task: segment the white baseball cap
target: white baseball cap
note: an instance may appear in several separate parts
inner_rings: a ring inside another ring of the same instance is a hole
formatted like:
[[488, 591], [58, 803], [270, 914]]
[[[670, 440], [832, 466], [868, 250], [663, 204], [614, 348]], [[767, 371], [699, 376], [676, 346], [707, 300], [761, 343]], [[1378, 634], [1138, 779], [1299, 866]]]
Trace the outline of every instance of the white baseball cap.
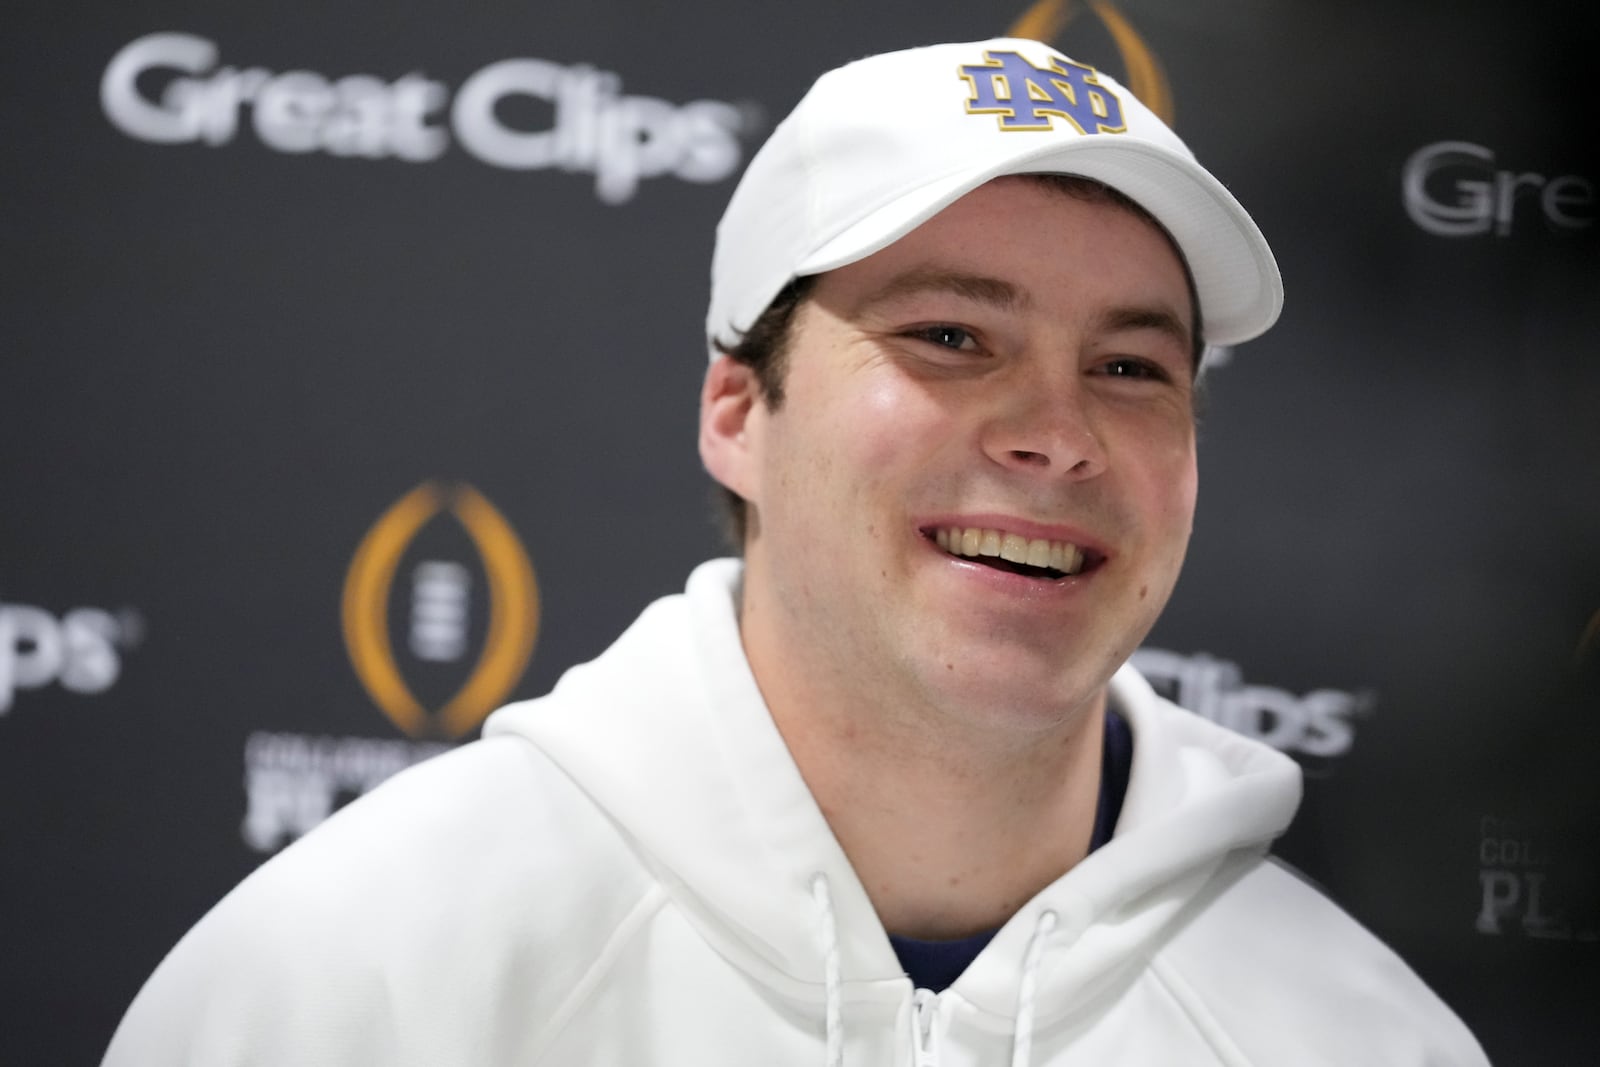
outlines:
[[1282, 281], [1270, 248], [1248, 213], [1163, 122], [1113, 79], [1034, 40], [996, 39], [923, 47], [860, 59], [823, 75], [751, 160], [718, 226], [706, 333], [712, 350], [737, 343], [781, 289], [796, 277], [821, 273], [862, 259], [898, 240], [964, 195], [999, 175], [1058, 172], [1092, 178], [1125, 194], [1163, 224], [1181, 251], [1195, 282], [1207, 344], [1237, 344], [1264, 333], [1280, 315]]

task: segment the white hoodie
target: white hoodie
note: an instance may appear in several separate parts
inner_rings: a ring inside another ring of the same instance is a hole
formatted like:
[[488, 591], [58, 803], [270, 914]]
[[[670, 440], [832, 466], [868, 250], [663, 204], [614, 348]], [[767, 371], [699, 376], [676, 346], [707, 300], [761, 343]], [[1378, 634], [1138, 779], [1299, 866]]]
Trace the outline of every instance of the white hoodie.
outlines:
[[1292, 760], [1167, 704], [1127, 667], [1114, 678], [1111, 695], [1135, 736], [1131, 780], [1114, 838], [1023, 906], [953, 985], [939, 995], [912, 990], [864, 891], [773, 726], [741, 650], [734, 609], [739, 563], [717, 560], [694, 571], [685, 594], [656, 601], [602, 657], [568, 672], [549, 696], [498, 711], [482, 740], [401, 774], [262, 867], [201, 920], [160, 966], [124, 1018], [104, 1062], [110, 1067], [259, 1065], [674, 1065], [1186, 1065], [1486, 1065], [1468, 1030], [1391, 951], [1263, 852], [1294, 814], [1301, 782]]

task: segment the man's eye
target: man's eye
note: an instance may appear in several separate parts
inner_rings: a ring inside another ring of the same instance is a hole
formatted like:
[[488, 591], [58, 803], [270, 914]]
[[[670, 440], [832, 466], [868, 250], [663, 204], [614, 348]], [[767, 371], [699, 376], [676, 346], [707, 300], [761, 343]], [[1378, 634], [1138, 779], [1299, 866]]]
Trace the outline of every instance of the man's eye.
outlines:
[[1102, 372], [1109, 377], [1163, 380], [1167, 377], [1166, 371], [1158, 364], [1143, 359], [1125, 358], [1110, 361], [1103, 365]]
[[952, 349], [970, 349], [975, 347], [975, 340], [969, 331], [959, 327], [944, 325], [935, 325], [919, 328], [911, 332], [912, 336], [936, 345]]

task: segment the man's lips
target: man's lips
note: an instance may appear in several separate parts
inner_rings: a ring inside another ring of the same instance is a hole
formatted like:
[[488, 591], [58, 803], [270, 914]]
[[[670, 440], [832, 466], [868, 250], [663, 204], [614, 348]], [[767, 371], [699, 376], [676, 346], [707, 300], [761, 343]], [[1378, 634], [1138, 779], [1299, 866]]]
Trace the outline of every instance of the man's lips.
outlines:
[[1105, 559], [1104, 553], [1092, 546], [1057, 537], [1040, 536], [1048, 531], [1003, 525], [968, 525], [952, 522], [923, 527], [921, 533], [947, 554], [1038, 579], [1053, 580], [1083, 573], [1100, 565]]

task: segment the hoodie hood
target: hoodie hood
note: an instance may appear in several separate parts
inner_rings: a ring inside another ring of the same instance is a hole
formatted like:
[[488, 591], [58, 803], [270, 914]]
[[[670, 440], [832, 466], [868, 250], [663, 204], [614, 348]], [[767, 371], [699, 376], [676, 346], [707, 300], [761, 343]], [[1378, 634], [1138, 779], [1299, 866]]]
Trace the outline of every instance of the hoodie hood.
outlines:
[[[736, 560], [715, 560], [695, 569], [683, 594], [656, 601], [600, 658], [566, 672], [550, 696], [504, 708], [489, 719], [484, 735], [520, 735], [546, 753], [613, 821], [711, 944], [729, 960], [780, 992], [815, 1002], [831, 953], [817, 926], [817, 877], [827, 882], [839, 979], [852, 998], [903, 996], [905, 977], [870, 900], [809, 791], [768, 712], [742, 651], [735, 612], [743, 566]], [[1230, 860], [1253, 860], [1287, 827], [1300, 800], [1300, 773], [1292, 759], [1168, 704], [1127, 666], [1111, 682], [1111, 697], [1135, 738], [1130, 782], [1114, 838], [1025, 904], [950, 989], [971, 1007], [973, 1024], [1002, 1033], [1012, 1025], [1029, 944], [1040, 931], [1035, 1014], [1041, 1024], [1073, 1010], [1112, 972], [1136, 961], [1228, 872]]]

